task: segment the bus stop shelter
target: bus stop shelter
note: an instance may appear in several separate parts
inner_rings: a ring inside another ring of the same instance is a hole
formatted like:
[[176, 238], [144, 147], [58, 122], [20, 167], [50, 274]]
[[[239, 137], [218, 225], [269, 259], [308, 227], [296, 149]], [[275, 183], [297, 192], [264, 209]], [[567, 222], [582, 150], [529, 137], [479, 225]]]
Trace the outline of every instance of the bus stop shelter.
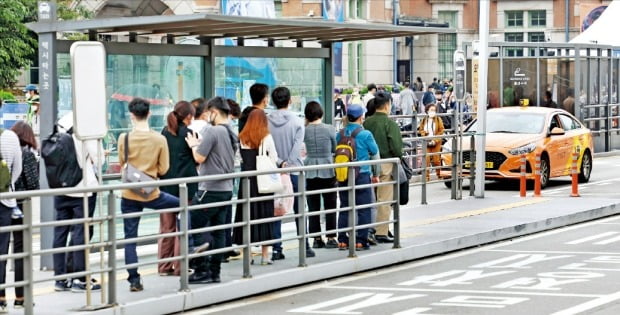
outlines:
[[[39, 35], [39, 78], [42, 122], [40, 134], [44, 136], [52, 132], [54, 124], [64, 112], [71, 110], [71, 86], [69, 49], [73, 41], [61, 39], [60, 34], [74, 33], [87, 34], [89, 41], [102, 41], [107, 53], [108, 120], [110, 127], [110, 136], [104, 142], [112, 151], [119, 132], [130, 127], [125, 104], [134, 96], [147, 97], [152, 103], [151, 125], [155, 128], [163, 127], [166, 116], [176, 101], [202, 97], [209, 98], [217, 95], [235, 98], [243, 107], [249, 105], [245, 93], [252, 82], [266, 83], [272, 88], [282, 83], [291, 89], [294, 104], [299, 112], [304, 101], [317, 100], [324, 106], [326, 123], [331, 123], [333, 112], [332, 98], [334, 69], [334, 43], [442, 33], [454, 33], [453, 29], [429, 27], [399, 26], [388, 24], [359, 24], [281, 19], [272, 19], [204, 14], [118, 18], [72, 21], [57, 21], [53, 2], [46, 7], [39, 6], [39, 21], [27, 26]], [[41, 221], [53, 221], [52, 200], [43, 198], [41, 202]], [[274, 65], [287, 69], [284, 76], [277, 81], [269, 73]], [[51, 248], [52, 230], [42, 231], [42, 248]], [[52, 266], [50, 255], [42, 260], [42, 268]], [[152, 43], [152, 37], [160, 38], [160, 43]], [[44, 176], [41, 187], [47, 187]]]

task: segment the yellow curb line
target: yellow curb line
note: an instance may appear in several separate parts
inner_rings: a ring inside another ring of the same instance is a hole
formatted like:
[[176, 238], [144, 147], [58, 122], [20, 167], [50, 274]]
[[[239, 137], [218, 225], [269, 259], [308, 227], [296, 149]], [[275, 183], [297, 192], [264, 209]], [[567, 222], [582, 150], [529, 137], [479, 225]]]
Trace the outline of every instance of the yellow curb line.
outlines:
[[467, 211], [446, 215], [422, 220], [414, 221], [410, 223], [403, 224], [402, 227], [412, 227], [432, 224], [445, 221], [458, 219], [467, 217], [480, 215], [493, 212], [511, 209], [517, 207], [526, 206], [549, 201], [551, 199], [545, 198], [537, 198], [533, 199], [512, 203], [474, 210]]

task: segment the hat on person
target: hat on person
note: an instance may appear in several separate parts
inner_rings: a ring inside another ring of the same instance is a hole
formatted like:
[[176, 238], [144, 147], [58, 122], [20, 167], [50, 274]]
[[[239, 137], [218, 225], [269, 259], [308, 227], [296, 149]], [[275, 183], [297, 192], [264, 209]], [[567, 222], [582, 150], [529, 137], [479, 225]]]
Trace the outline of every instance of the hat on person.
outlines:
[[38, 90], [36, 86], [37, 85], [32, 84], [28, 84], [23, 91], [24, 92], [30, 91], [34, 91]]
[[399, 93], [400, 91], [401, 90], [397, 87], [394, 87], [392, 90], [393, 93]]
[[341, 94], [342, 93], [342, 89], [338, 88], [335, 88], [334, 91], [334, 93]]
[[353, 119], [357, 119], [358, 118], [364, 114], [364, 110], [362, 106], [355, 104], [351, 104], [353, 105], [349, 105], [347, 109], [347, 116], [348, 116]]

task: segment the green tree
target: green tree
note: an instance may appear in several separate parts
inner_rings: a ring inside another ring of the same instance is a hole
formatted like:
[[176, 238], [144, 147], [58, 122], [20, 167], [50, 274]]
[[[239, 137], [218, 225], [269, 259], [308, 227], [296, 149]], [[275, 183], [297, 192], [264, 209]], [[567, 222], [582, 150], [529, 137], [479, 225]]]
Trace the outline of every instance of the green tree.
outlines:
[[22, 1], [16, 0], [3, 0], [0, 9], [0, 89], [12, 87], [16, 80], [21, 68], [29, 67], [35, 50], [34, 49], [36, 42], [23, 23], [29, 15], [28, 7]]
[[[34, 22], [37, 20], [37, 0], [1, 0], [0, 11], [0, 89], [12, 87], [15, 83], [21, 69], [29, 68], [35, 59], [35, 55], [37, 52], [37, 35], [26, 28], [25, 23]], [[80, 6], [72, 6], [73, 0], [57, 0], [58, 16], [58, 20], [73, 20], [78, 19], [91, 18], [93, 14]], [[84, 39], [85, 35], [78, 34], [76, 35], [71, 35], [71, 39], [77, 40]]]

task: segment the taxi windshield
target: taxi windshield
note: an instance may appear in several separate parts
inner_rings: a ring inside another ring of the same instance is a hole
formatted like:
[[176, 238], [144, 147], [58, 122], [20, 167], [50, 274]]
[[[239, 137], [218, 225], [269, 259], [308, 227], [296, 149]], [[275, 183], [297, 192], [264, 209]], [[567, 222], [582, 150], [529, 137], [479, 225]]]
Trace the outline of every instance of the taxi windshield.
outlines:
[[[507, 133], [530, 134], [538, 134], [542, 132], [544, 125], [545, 115], [537, 113], [520, 113], [510, 112], [491, 111], [487, 112], [486, 133]], [[475, 120], [467, 129], [467, 131], [477, 131], [478, 124], [478, 120]]]

